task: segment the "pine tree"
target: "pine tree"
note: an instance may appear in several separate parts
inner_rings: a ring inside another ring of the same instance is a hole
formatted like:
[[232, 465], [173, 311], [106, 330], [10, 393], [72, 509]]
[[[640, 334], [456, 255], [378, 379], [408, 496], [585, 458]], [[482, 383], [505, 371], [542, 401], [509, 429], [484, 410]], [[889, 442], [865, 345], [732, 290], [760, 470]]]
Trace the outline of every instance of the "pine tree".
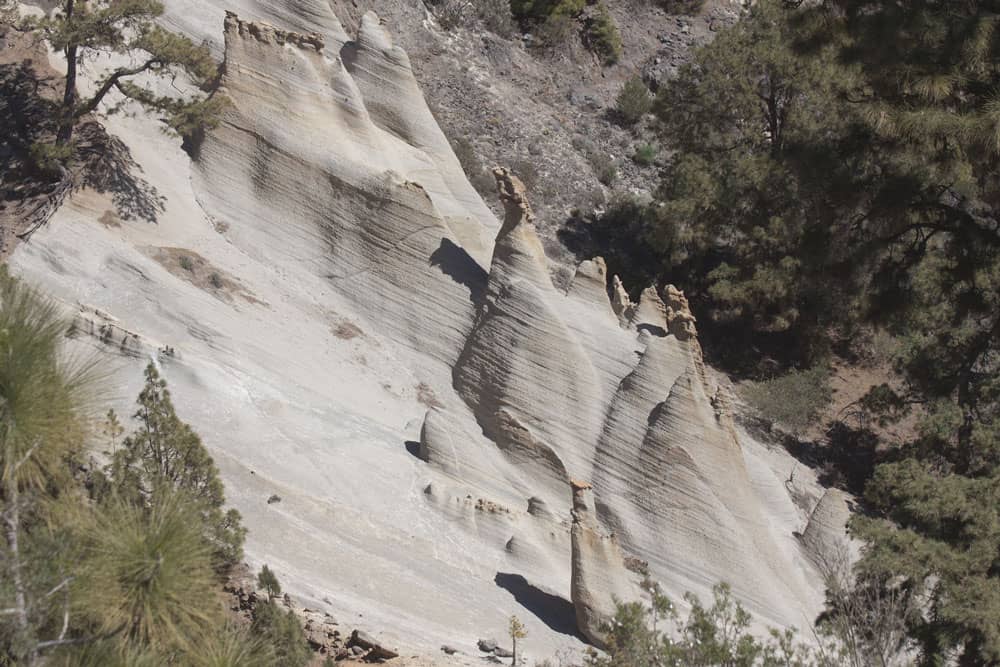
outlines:
[[245, 533], [239, 513], [234, 508], [224, 512], [225, 499], [223, 486], [218, 470], [197, 434], [177, 416], [166, 383], [151, 362], [145, 370], [146, 383], [137, 400], [139, 408], [134, 415], [139, 424], [138, 430], [126, 438], [113, 458], [109, 473], [118, 494], [135, 502], [148, 503], [159, 493], [171, 490], [183, 492], [199, 507], [207, 535], [214, 546], [213, 559], [217, 570], [224, 571], [240, 560]]
[[518, 657], [517, 643], [519, 639], [523, 639], [527, 637], [527, 631], [522, 622], [514, 615], [509, 618], [508, 634], [512, 641], [512, 665], [517, 665]]
[[72, 482], [71, 463], [78, 455], [85, 432], [84, 390], [89, 384], [88, 368], [68, 365], [61, 357], [61, 342], [68, 327], [54, 303], [12, 278], [0, 266], [0, 519], [4, 538], [0, 550], [0, 662], [32, 662], [41, 651], [55, 648], [67, 640], [67, 626], [59, 622], [70, 615], [70, 590], [74, 582], [67, 569], [75, 559], [74, 546], [58, 528], [49, 526], [58, 522], [59, 511], [77, 506], [78, 498], [64, 499]]
[[259, 587], [263, 588], [267, 592], [269, 600], [281, 595], [281, 586], [276, 576], [265, 563], [258, 575], [257, 582]]
[[[67, 70], [62, 99], [58, 108], [57, 148], [71, 141], [76, 126], [84, 116], [95, 111], [112, 91], [143, 106], [166, 114], [168, 127], [180, 133], [188, 133], [196, 126], [210, 122], [221, 106], [221, 99], [195, 95], [184, 97], [162, 96], [137, 83], [146, 74], [170, 78], [184, 73], [195, 85], [206, 85], [216, 77], [217, 68], [206, 46], [195, 45], [188, 38], [168, 32], [154, 23], [164, 12], [162, 3], [155, 0], [61, 0], [58, 12], [47, 18], [30, 20], [25, 24], [48, 40], [51, 46], [66, 57]], [[110, 52], [128, 56], [136, 65], [117, 67], [99, 80], [93, 95], [81, 98], [78, 87], [78, 64], [99, 52]]]
[[300, 621], [291, 610], [282, 610], [274, 600], [268, 600], [257, 604], [251, 626], [251, 633], [272, 649], [277, 657], [276, 663], [286, 667], [303, 667], [309, 662], [311, 655]]
[[197, 521], [191, 522], [191, 514], [198, 509], [184, 493], [160, 491], [148, 507], [116, 499], [105, 506], [90, 527], [82, 599], [86, 601], [86, 611], [107, 636], [120, 638], [131, 644], [163, 652], [190, 648], [204, 627], [216, 627], [221, 610], [213, 591], [212, 549]]

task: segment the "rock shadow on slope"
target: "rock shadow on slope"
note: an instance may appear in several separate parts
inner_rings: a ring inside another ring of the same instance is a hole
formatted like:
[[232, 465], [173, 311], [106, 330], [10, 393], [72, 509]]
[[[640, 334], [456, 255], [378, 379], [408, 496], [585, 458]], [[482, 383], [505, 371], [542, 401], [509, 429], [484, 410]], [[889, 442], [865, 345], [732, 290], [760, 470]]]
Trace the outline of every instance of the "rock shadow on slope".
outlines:
[[482, 305], [488, 278], [488, 274], [464, 249], [447, 238], [442, 238], [440, 245], [430, 256], [430, 266], [438, 268], [448, 277], [467, 288], [470, 292], [470, 299], [474, 305], [478, 307]]
[[577, 627], [574, 607], [570, 601], [545, 591], [529, 583], [522, 575], [498, 572], [493, 581], [500, 587], [508, 591], [518, 603], [533, 614], [553, 631], [562, 634], [571, 636], [585, 642], [587, 641], [580, 633]]

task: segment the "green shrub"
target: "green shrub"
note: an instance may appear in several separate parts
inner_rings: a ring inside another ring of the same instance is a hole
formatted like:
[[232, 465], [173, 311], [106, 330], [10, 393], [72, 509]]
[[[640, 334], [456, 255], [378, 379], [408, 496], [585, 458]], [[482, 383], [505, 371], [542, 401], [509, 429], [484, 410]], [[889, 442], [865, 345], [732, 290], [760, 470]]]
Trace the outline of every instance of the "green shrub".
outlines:
[[276, 575], [265, 563], [257, 576], [257, 584], [267, 592], [269, 599], [274, 598], [281, 594], [282, 589]]
[[705, 4], [705, 0], [660, 0], [659, 5], [670, 14], [679, 15], [698, 15]]
[[605, 153], [599, 151], [595, 151], [588, 154], [588, 159], [599, 181], [603, 184], [610, 187], [616, 180], [618, 175], [617, 167], [613, 160]]
[[278, 659], [275, 664], [284, 667], [303, 667], [310, 661], [312, 654], [297, 616], [290, 610], [282, 610], [274, 600], [268, 600], [257, 605], [254, 611], [251, 627], [251, 634], [273, 648]]
[[[813, 664], [810, 648], [796, 643], [795, 632], [771, 630], [768, 641], [760, 640], [750, 631], [752, 616], [732, 595], [730, 587], [724, 582], [713, 587], [711, 604], [707, 606], [694, 594], [688, 592], [684, 597], [691, 612], [682, 620], [676, 605], [660, 592], [659, 586], [647, 580], [643, 583], [651, 598], [651, 607], [646, 607], [642, 602], [618, 603], [615, 617], [603, 626], [608, 653], [589, 652], [584, 661], [586, 667], [656, 667], [662, 665], [729, 665], [745, 667], [788, 665], [804, 666]], [[664, 625], [676, 627], [676, 632], [666, 633], [659, 629]]]
[[219, 273], [213, 272], [209, 278], [210, 283], [215, 289], [220, 289], [224, 286], [224, 282]]
[[609, 65], [618, 62], [622, 53], [622, 41], [617, 25], [603, 2], [599, 2], [592, 16], [587, 21], [585, 31], [585, 40], [589, 48], [603, 59], [604, 64]]
[[179, 264], [181, 268], [189, 272], [193, 272], [195, 267], [193, 261], [190, 256], [186, 255], [181, 255], [179, 259]]
[[634, 75], [625, 83], [616, 99], [615, 110], [620, 120], [627, 125], [632, 125], [638, 122], [643, 116], [651, 111], [653, 102], [646, 85], [638, 75]]
[[652, 144], [647, 143], [638, 147], [633, 157], [634, 162], [642, 166], [649, 166], [653, 164], [657, 155], [657, 148]]
[[818, 366], [807, 370], [794, 370], [784, 375], [769, 380], [753, 383], [743, 390], [743, 397], [750, 406], [759, 412], [761, 416], [773, 422], [798, 430], [803, 429], [813, 423], [821, 411], [830, 403], [832, 396], [829, 369]]
[[527, 19], [544, 20], [552, 16], [562, 16], [571, 17], [580, 14], [586, 5], [586, 0], [511, 0], [510, 7], [514, 16], [519, 19]]

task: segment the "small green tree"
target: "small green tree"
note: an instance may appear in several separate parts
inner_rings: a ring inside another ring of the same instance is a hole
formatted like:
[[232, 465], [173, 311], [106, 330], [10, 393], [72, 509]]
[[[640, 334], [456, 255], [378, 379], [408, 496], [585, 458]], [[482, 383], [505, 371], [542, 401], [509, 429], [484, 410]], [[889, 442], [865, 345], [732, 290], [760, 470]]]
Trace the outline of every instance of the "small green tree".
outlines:
[[139, 408], [133, 417], [139, 422], [138, 430], [125, 439], [120, 450], [116, 452], [110, 467], [110, 476], [119, 494], [136, 502], [148, 502], [164, 487], [180, 491], [188, 495], [200, 510], [206, 533], [214, 546], [213, 559], [217, 570], [224, 571], [240, 560], [245, 533], [239, 513], [235, 509], [224, 510], [225, 499], [223, 485], [216, 466], [198, 436], [189, 425], [180, 420], [175, 411], [166, 382], [151, 362], [145, 370], [146, 383], [137, 400]]
[[299, 619], [291, 610], [282, 610], [275, 601], [270, 599], [256, 606], [250, 633], [272, 648], [277, 658], [276, 664], [286, 667], [302, 667], [308, 663], [312, 656]]
[[601, 57], [606, 65], [617, 63], [622, 54], [622, 42], [620, 33], [616, 23], [604, 3], [599, 0], [592, 16], [588, 19], [585, 29], [585, 40], [591, 50]]
[[281, 595], [281, 587], [277, 577], [271, 569], [265, 563], [258, 575], [257, 582], [259, 587], [263, 588], [267, 592], [269, 600]]
[[622, 122], [628, 125], [633, 125], [652, 109], [653, 100], [645, 83], [639, 75], [633, 75], [624, 85], [616, 99], [615, 110]]
[[92, 616], [103, 632], [113, 636], [119, 634], [129, 642], [159, 650], [187, 649], [203, 629], [216, 623], [221, 610], [213, 592], [213, 571], [211, 565], [211, 545], [205, 538], [202, 527], [190, 517], [198, 509], [184, 493], [159, 492], [149, 508], [115, 498], [107, 504], [87, 532], [89, 537], [82, 598], [85, 613]]
[[[682, 620], [674, 606], [655, 584], [647, 580], [644, 585], [652, 600], [649, 607], [640, 602], [618, 603], [615, 617], [605, 626], [607, 653], [590, 652], [585, 660], [588, 667], [658, 667], [662, 665], [749, 667], [802, 667], [825, 664], [814, 660], [808, 648], [795, 644], [793, 632], [772, 631], [770, 641], [760, 641], [749, 631], [751, 618], [741, 604], [733, 599], [728, 584], [722, 583], [713, 587], [713, 603], [706, 608], [694, 594], [686, 593], [685, 598], [691, 609], [687, 618]], [[676, 636], [664, 632], [658, 624], [663, 619], [678, 627]]]
[[523, 639], [527, 637], [527, 631], [522, 622], [518, 619], [516, 615], [512, 615], [509, 620], [508, 633], [512, 641], [512, 665], [516, 665], [518, 652], [517, 645], [519, 639]]
[[[166, 114], [168, 127], [182, 134], [190, 132], [194, 127], [211, 122], [221, 103], [219, 98], [161, 96], [135, 82], [145, 74], [171, 78], [184, 73], [197, 85], [205, 85], [217, 75], [217, 67], [206, 46], [198, 46], [185, 37], [167, 31], [154, 23], [164, 12], [163, 4], [155, 0], [60, 0], [60, 11], [46, 18], [29, 20], [26, 25], [43, 37], [66, 58], [67, 71], [62, 98], [58, 106], [58, 127], [56, 143], [60, 147], [70, 141], [76, 126], [84, 116], [96, 110], [112, 90], [146, 107]], [[80, 63], [103, 52], [127, 55], [136, 65], [118, 67], [96, 82], [96, 91], [88, 97], [81, 97], [78, 88], [78, 68]]]

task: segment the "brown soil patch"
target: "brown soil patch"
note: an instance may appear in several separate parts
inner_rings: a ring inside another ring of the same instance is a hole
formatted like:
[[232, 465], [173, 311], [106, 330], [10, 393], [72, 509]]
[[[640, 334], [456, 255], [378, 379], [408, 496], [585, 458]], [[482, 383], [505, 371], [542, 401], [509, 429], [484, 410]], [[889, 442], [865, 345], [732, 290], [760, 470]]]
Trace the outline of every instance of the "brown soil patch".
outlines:
[[418, 402], [429, 408], [438, 408], [443, 407], [443, 404], [437, 399], [435, 391], [427, 384], [421, 381], [416, 388]]
[[238, 279], [213, 265], [198, 253], [188, 249], [172, 247], [155, 247], [147, 249], [147, 254], [174, 275], [230, 304], [238, 297], [250, 303], [259, 304], [263, 303], [243, 287]]
[[344, 340], [350, 340], [364, 335], [363, 330], [358, 326], [349, 320], [343, 319], [331, 327], [331, 332], [338, 338]]

